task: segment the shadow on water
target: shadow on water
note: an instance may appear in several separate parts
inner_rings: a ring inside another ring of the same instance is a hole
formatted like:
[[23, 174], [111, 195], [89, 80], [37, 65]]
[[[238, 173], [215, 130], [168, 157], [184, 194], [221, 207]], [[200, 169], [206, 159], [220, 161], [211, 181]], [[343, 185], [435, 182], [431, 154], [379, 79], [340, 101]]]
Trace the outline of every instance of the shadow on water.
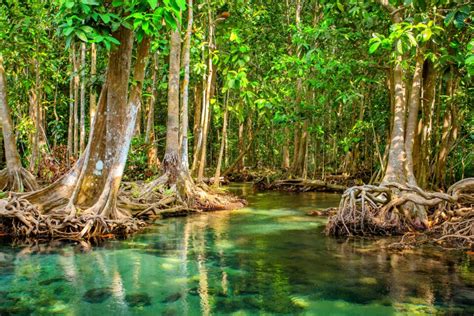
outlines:
[[323, 236], [324, 220], [306, 216], [307, 210], [336, 206], [339, 199], [338, 195], [314, 193], [294, 194], [274, 192], [264, 193], [254, 192], [249, 185], [230, 187], [233, 192], [245, 196], [249, 201], [250, 208], [229, 212], [208, 213], [184, 218], [168, 219], [127, 240], [103, 242], [91, 249], [85, 249], [80, 245], [62, 242], [50, 244], [14, 245], [6, 241], [0, 247], [0, 314], [57, 314], [178, 315], [217, 315], [224, 314], [254, 315], [259, 313], [289, 315], [370, 315], [425, 314], [472, 315], [474, 311], [474, 275], [472, 257], [463, 252], [448, 252], [433, 248], [398, 251], [389, 251], [383, 248], [385, 240], [337, 240]]

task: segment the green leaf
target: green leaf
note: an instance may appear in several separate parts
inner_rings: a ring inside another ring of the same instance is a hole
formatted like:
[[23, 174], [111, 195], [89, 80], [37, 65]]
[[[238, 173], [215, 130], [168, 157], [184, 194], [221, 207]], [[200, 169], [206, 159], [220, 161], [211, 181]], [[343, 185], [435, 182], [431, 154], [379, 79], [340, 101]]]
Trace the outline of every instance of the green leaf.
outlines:
[[63, 35], [65, 36], [69, 36], [75, 29], [74, 27], [67, 27], [63, 29]]
[[375, 42], [370, 46], [369, 50], [369, 54], [373, 54], [378, 48], [380, 46], [381, 42]]
[[465, 64], [468, 65], [474, 65], [474, 55], [469, 56], [465, 61]]
[[99, 5], [99, 3], [95, 0], [81, 0], [82, 3], [88, 5]]
[[431, 38], [432, 34], [432, 33], [431, 29], [428, 28], [426, 29], [421, 33], [422, 39], [425, 43], [426, 42]]
[[338, 9], [342, 12], [344, 12], [344, 6], [338, 1], [336, 5], [337, 5]]
[[106, 24], [110, 22], [111, 18], [109, 14], [100, 14], [100, 17], [105, 24], [106, 22]]
[[75, 33], [78, 38], [83, 41], [86, 42], [88, 41], [87, 37], [84, 33], [83, 31], [79, 30], [77, 30], [76, 33]]
[[451, 24], [454, 19], [456, 11], [452, 11], [448, 13], [445, 18], [444, 23], [446, 26], [450, 24]]
[[186, 8], [186, 0], [176, 0], [176, 2], [178, 6], [180, 9], [180, 10], [184, 11]]
[[75, 4], [73, 0], [69, 0], [65, 2], [64, 5], [66, 8], [70, 9], [75, 6], [73, 5]]
[[400, 40], [398, 40], [396, 46], [396, 48], [399, 54], [403, 54], [403, 48], [402, 41]]
[[157, 6], [158, 1], [156, 0], [148, 0], [148, 4], [150, 5], [151, 9], [155, 9]]

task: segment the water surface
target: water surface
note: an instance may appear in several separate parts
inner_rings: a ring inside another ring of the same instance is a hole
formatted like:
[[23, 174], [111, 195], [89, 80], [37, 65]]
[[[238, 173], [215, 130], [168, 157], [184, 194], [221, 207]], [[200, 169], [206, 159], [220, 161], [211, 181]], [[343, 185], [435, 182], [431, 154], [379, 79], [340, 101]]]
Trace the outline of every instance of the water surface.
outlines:
[[397, 252], [384, 250], [381, 246], [385, 241], [351, 241], [326, 238], [323, 233], [325, 220], [307, 216], [306, 211], [338, 205], [339, 196], [334, 194], [314, 193], [297, 194], [273, 192], [255, 193], [249, 185], [234, 185], [230, 189], [248, 198], [249, 207], [238, 211], [209, 213], [161, 221], [144, 232], [126, 240], [105, 242], [86, 252], [80, 246], [58, 242], [27, 247], [13, 245], [5, 240], [0, 246], [0, 315], [16, 314], [57, 315], [346, 315], [425, 315], [474, 315], [474, 258], [466, 253], [427, 248]]

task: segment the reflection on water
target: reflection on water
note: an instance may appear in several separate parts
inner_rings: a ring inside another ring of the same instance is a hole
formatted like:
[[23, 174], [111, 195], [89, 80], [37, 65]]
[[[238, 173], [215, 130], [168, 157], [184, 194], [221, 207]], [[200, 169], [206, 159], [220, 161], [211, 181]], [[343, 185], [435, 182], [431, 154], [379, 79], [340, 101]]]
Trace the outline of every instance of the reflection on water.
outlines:
[[219, 315], [224, 314], [247, 315], [299, 314], [304, 315], [382, 315], [427, 314], [474, 315], [474, 275], [472, 257], [464, 253], [449, 252], [427, 248], [394, 253], [382, 249], [379, 241], [344, 241], [327, 238], [322, 234], [324, 220], [306, 216], [305, 211], [337, 205], [338, 195], [316, 193], [294, 194], [273, 192], [267, 193], [254, 193], [249, 186], [233, 186], [233, 190], [248, 197], [250, 207], [239, 211], [210, 213], [184, 218], [167, 219], [128, 240], [108, 242], [87, 252], [82, 252], [77, 246], [64, 244], [49, 246], [39, 253], [28, 249], [3, 244], [0, 248], [0, 315], [6, 314], [129, 315]]

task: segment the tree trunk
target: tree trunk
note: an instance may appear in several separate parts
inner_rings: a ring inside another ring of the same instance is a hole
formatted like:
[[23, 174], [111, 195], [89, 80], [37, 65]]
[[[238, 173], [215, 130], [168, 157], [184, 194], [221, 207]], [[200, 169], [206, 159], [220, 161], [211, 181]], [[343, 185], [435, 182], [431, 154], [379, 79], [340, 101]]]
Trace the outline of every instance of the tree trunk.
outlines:
[[202, 139], [200, 151], [200, 158], [197, 179], [198, 182], [202, 182], [206, 165], [207, 143], [207, 139], [209, 127], [210, 115], [210, 102], [212, 90], [212, 86], [214, 74], [213, 53], [215, 48], [214, 39], [214, 22], [212, 19], [212, 14], [210, 8], [208, 11], [209, 35], [209, 45], [208, 68], [208, 72], [206, 88], [205, 92], [205, 96], [203, 104], [203, 109], [204, 119], [202, 122]]
[[220, 185], [220, 177], [224, 153], [224, 149], [227, 136], [227, 131], [228, 111], [228, 107], [229, 89], [227, 92], [226, 99], [224, 103], [224, 109], [223, 122], [221, 140], [220, 148], [217, 165], [215, 174], [214, 179], [214, 186], [217, 187]]
[[79, 100], [79, 86], [80, 82], [79, 73], [79, 57], [76, 53], [75, 45], [73, 45], [73, 52], [74, 74], [74, 109], [73, 113], [74, 121], [74, 125], [73, 132], [74, 136], [73, 149], [73, 153], [75, 156], [79, 156]]
[[410, 185], [417, 185], [417, 181], [415, 177], [414, 170], [413, 152], [417, 126], [420, 101], [421, 84], [424, 58], [422, 51], [417, 51], [416, 64], [414, 72], [411, 91], [408, 106], [408, 117], [406, 126], [405, 147], [406, 154], [407, 180]]
[[[83, 154], [74, 167], [62, 178], [55, 183], [39, 191], [26, 195], [25, 198], [34, 204], [39, 206], [43, 215], [41, 224], [50, 228], [42, 232], [30, 232], [32, 233], [59, 236], [72, 236], [81, 237], [85, 235], [99, 235], [105, 232], [120, 232], [124, 233], [137, 229], [136, 224], [131, 218], [127, 209], [121, 208], [117, 205], [117, 198], [119, 187], [123, 173], [133, 132], [138, 107], [134, 98], [127, 101], [131, 59], [133, 43], [133, 32], [121, 26], [113, 35], [121, 44], [110, 52], [109, 63], [107, 68], [106, 79], [99, 99], [97, 111], [88, 143]], [[47, 217], [62, 218], [60, 226], [54, 226], [55, 221], [50, 221]]]
[[166, 145], [165, 155], [163, 161], [164, 170], [169, 176], [169, 183], [175, 183], [177, 178], [180, 166], [179, 161], [179, 101], [180, 60], [181, 42], [179, 27], [176, 30], [172, 31], [171, 36], [169, 64], [168, 99], [168, 115], [167, 122]]
[[289, 170], [290, 164], [289, 150], [290, 140], [289, 141], [290, 135], [288, 127], [285, 127], [284, 130], [284, 137], [285, 137], [282, 156], [282, 169], [287, 170]]
[[395, 97], [391, 137], [390, 142], [388, 162], [384, 178], [383, 178], [382, 183], [394, 182], [403, 184], [407, 183], [406, 172], [405, 129], [406, 105], [406, 93], [403, 81], [403, 73], [401, 64], [402, 60], [402, 56], [399, 56], [394, 67], [394, 72], [393, 76], [395, 91], [394, 89]]
[[159, 163], [156, 144], [155, 143], [154, 120], [155, 114], [154, 110], [157, 97], [157, 91], [156, 86], [157, 82], [158, 60], [158, 56], [155, 52], [153, 66], [152, 84], [150, 96], [148, 100], [149, 106], [148, 104], [147, 124], [146, 126], [145, 141], [148, 146], [147, 152], [147, 156], [148, 168], [153, 169], [151, 170], [159, 168]]
[[80, 100], [80, 139], [79, 143], [80, 153], [84, 152], [85, 145], [86, 139], [85, 141], [86, 136], [85, 129], [85, 104], [86, 100], [85, 89], [85, 80], [86, 52], [86, 47], [85, 43], [81, 43], [81, 67]]
[[8, 103], [7, 94], [7, 85], [5, 73], [3, 66], [3, 58], [0, 54], [0, 117], [2, 125], [2, 132], [5, 151], [6, 165], [6, 169], [0, 171], [0, 191], [14, 191], [19, 192], [36, 190], [38, 186], [34, 177], [30, 172], [23, 168], [22, 168], [19, 154], [17, 149], [16, 142], [13, 130], [13, 124]]
[[193, 21], [193, 0], [188, 0], [187, 8], [188, 12], [188, 21], [183, 50], [183, 59], [182, 63], [184, 68], [184, 74], [182, 92], [181, 124], [181, 167], [185, 170], [189, 170], [188, 149], [188, 131], [189, 121], [188, 117], [189, 91], [190, 67], [190, 52], [192, 31]]
[[433, 130], [433, 114], [435, 110], [436, 92], [436, 83], [437, 73], [432, 62], [426, 59], [424, 69], [423, 87], [422, 91], [423, 95], [422, 99], [423, 117], [423, 128], [421, 138], [421, 152], [419, 174], [418, 178], [420, 187], [427, 187], [431, 171], [430, 170], [431, 166], [430, 161], [432, 150], [431, 150]]
[[95, 87], [94, 88], [96, 78], [97, 68], [97, 51], [95, 43], [91, 43], [91, 53], [90, 51], [91, 58], [91, 69], [90, 76], [91, 74], [90, 97], [89, 105], [90, 117], [90, 124], [92, 125], [97, 109], [96, 99], [97, 99]]

